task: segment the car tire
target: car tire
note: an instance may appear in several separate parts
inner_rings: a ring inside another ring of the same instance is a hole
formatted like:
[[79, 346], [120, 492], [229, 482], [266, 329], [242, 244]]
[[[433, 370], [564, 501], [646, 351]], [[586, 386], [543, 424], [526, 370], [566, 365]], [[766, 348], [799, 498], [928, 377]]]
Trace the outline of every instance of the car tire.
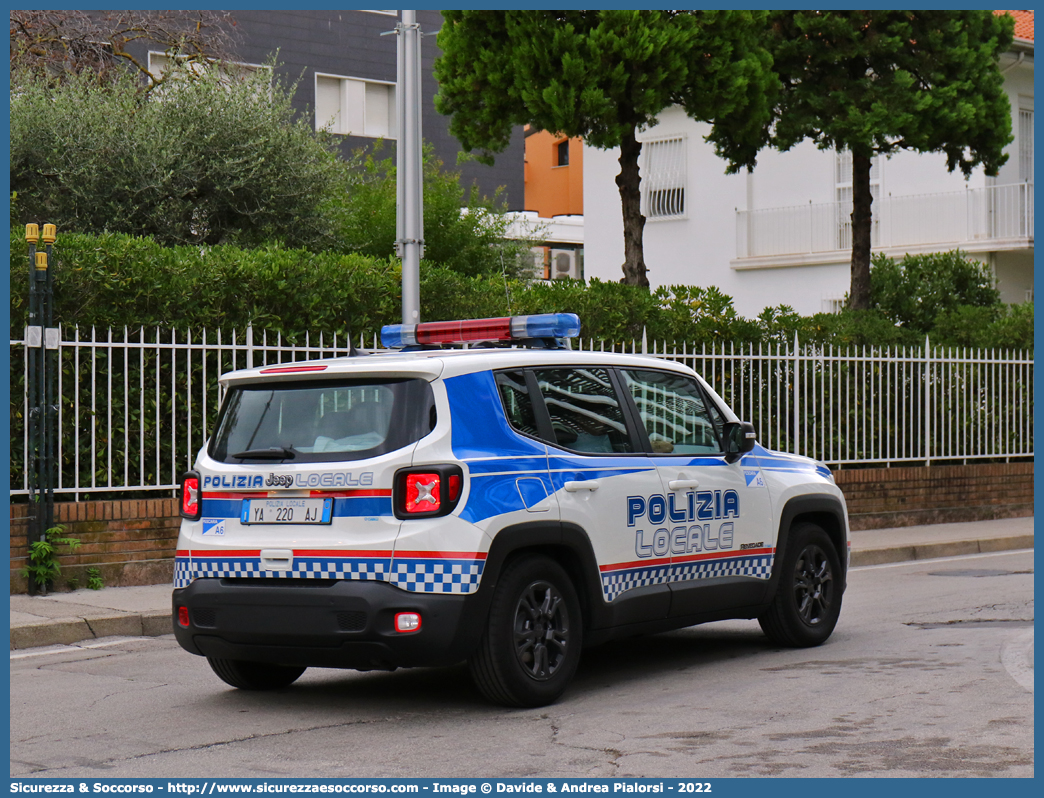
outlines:
[[573, 584], [562, 567], [550, 558], [534, 555], [524, 555], [506, 565], [494, 592], [487, 623], [478, 647], [468, 664], [473, 679], [480, 692], [492, 702], [515, 707], [537, 707], [552, 703], [559, 698], [572, 678], [579, 662], [582, 643], [582, 621], [579, 603]]
[[298, 679], [306, 669], [305, 667], [289, 666], [265, 663], [207, 657], [207, 660], [215, 674], [228, 684], [239, 689], [260, 691], [281, 689], [288, 686]]
[[828, 639], [836, 625], [840, 613], [842, 597], [840, 560], [834, 545], [826, 533], [819, 526], [809, 523], [801, 523], [795, 527], [787, 541], [776, 592], [769, 607], [758, 619], [761, 628], [775, 644], [790, 647], [808, 647], [820, 645]]

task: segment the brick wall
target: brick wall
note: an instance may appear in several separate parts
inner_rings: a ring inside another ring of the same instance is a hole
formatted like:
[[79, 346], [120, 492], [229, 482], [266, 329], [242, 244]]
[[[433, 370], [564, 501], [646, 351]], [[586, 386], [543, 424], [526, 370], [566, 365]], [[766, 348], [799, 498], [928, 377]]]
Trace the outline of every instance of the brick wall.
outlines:
[[835, 480], [845, 495], [852, 529], [868, 529], [1027, 516], [1033, 516], [1033, 462], [865, 469], [842, 469], [834, 472]]
[[[837, 470], [834, 477], [845, 494], [853, 530], [1026, 516], [1033, 515], [1033, 462], [1023, 463]], [[174, 554], [180, 520], [174, 498], [124, 501], [97, 501], [56, 504], [56, 517], [68, 536], [81, 539], [83, 545], [73, 553], [61, 555], [62, 575], [55, 588], [64, 591], [68, 577], [78, 578], [80, 587], [86, 586], [86, 568], [97, 567], [107, 586], [154, 584], [172, 581]], [[11, 593], [25, 593], [26, 581], [19, 573], [26, 559], [26, 505], [11, 505]]]
[[[158, 584], [172, 581], [174, 554], [180, 521], [176, 500], [169, 498], [148, 500], [63, 502], [55, 504], [55, 521], [64, 527], [66, 536], [80, 539], [82, 545], [72, 553], [61, 553], [59, 559], [62, 573], [55, 586], [56, 590], [68, 590], [66, 579], [77, 578], [80, 587], [86, 586], [88, 568], [97, 567], [106, 586]], [[25, 564], [28, 504], [13, 504], [10, 508], [11, 593], [26, 592], [26, 580], [19, 572]]]

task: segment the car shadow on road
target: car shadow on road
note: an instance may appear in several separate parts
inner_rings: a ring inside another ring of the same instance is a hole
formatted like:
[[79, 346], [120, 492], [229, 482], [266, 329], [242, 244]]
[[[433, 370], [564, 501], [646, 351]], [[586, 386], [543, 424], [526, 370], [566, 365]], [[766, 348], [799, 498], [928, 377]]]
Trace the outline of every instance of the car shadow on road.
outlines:
[[[349, 707], [355, 712], [371, 709], [376, 712], [400, 711], [423, 714], [456, 710], [471, 712], [482, 708], [496, 712], [507, 711], [485, 701], [471, 682], [466, 665], [460, 664], [451, 667], [402, 669], [394, 672], [364, 672], [330, 669], [311, 669], [291, 687], [263, 694], [229, 690], [222, 699], [234, 704], [261, 702], [269, 707], [284, 706], [289, 709]], [[638, 636], [610, 642], [586, 649], [573, 682], [558, 704], [567, 704], [571, 699], [678, 671], [710, 666], [721, 662], [759, 654], [775, 648], [752, 621], [748, 630], [733, 622], [729, 625], [712, 624], [653, 635]]]
[[718, 663], [760, 654], [776, 648], [763, 634], [755, 622], [729, 622], [727, 626], [723, 624], [709, 624], [653, 635], [643, 635], [613, 641], [586, 649], [573, 683], [565, 698], [574, 693], [582, 693], [649, 679], [672, 672], [708, 667]]

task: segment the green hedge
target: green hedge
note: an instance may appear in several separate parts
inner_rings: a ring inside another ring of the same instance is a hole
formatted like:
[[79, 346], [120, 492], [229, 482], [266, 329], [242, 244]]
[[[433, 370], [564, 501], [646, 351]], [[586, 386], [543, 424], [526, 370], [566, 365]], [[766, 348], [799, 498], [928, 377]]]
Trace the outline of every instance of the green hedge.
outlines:
[[[249, 324], [295, 337], [307, 331], [368, 333], [401, 318], [401, 274], [398, 260], [271, 247], [248, 249], [225, 245], [209, 247], [162, 247], [149, 239], [118, 234], [88, 235], [62, 234], [55, 247], [55, 320], [64, 325], [116, 327], [240, 328]], [[422, 264], [421, 293], [425, 319], [433, 320], [563, 311], [577, 312], [582, 319], [584, 336], [617, 340], [640, 338], [644, 327], [652, 339], [754, 339], [760, 335], [758, 325], [737, 317], [730, 300], [715, 289], [683, 288], [661, 289], [653, 294], [617, 283], [592, 280], [589, 286], [576, 281], [530, 283], [501, 276], [466, 276], [451, 270]], [[11, 233], [11, 315], [13, 332], [25, 325], [28, 264], [23, 236]]]
[[[242, 329], [249, 324], [295, 339], [307, 332], [368, 334], [401, 318], [400, 271], [399, 261], [354, 254], [318, 253], [272, 246], [248, 250], [230, 245], [163, 247], [149, 239], [119, 234], [61, 234], [55, 247], [55, 318], [59, 324], [89, 329], [154, 327]], [[786, 307], [767, 308], [754, 320], [738, 316], [730, 298], [714, 287], [670, 286], [649, 292], [615, 282], [589, 281], [526, 282], [501, 276], [470, 276], [422, 263], [421, 297], [424, 320], [437, 320], [567, 311], [580, 315], [582, 337], [616, 342], [640, 339], [644, 328], [649, 339], [689, 344], [790, 342], [796, 333], [804, 343], [886, 346], [923, 345], [925, 330], [904, 323], [880, 309], [803, 317]], [[1033, 305], [1009, 307], [997, 304], [986, 307], [957, 306], [940, 313], [935, 326], [928, 331], [934, 344], [1032, 349]], [[11, 334], [18, 335], [26, 322], [28, 260], [21, 231], [11, 235]]]

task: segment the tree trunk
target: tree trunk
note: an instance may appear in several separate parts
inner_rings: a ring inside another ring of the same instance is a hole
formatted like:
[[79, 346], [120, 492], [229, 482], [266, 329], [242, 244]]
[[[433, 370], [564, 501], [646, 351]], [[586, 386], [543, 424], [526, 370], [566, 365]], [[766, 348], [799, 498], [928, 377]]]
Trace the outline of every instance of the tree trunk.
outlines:
[[624, 276], [621, 283], [649, 288], [643, 249], [643, 232], [646, 219], [640, 209], [640, 179], [638, 161], [641, 150], [641, 143], [637, 141], [632, 130], [624, 136], [620, 146], [621, 153], [619, 159], [621, 170], [615, 179], [620, 193], [623, 219], [625, 261], [623, 265]]
[[870, 183], [871, 157], [853, 152], [853, 208], [851, 216], [852, 229], [851, 282], [849, 297], [849, 307], [858, 310], [865, 310], [870, 308], [870, 277], [872, 218], [872, 196]]

